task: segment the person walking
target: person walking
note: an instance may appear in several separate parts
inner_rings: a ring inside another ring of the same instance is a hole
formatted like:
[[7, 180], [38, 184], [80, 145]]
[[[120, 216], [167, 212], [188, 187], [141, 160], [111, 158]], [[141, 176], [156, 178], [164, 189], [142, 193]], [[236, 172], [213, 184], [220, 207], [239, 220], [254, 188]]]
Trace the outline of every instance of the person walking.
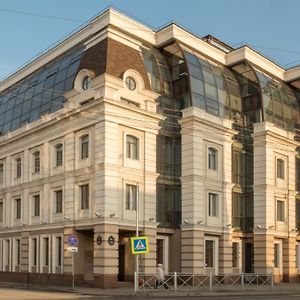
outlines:
[[166, 288], [164, 289], [168, 289], [169, 288], [166, 282], [165, 281], [165, 272], [162, 264], [158, 264], [156, 268], [156, 285], [155, 287], [156, 289], [163, 285]]

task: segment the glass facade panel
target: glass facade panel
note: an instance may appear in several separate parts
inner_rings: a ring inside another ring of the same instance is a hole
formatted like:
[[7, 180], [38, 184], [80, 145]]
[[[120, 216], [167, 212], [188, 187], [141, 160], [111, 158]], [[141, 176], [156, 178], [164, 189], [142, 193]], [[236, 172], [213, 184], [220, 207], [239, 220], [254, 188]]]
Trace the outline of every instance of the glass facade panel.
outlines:
[[[32, 122], [40, 118], [41, 114], [46, 114], [62, 108], [65, 100], [58, 105], [55, 106], [55, 110], [50, 111], [51, 105], [54, 98], [53, 95], [59, 95], [61, 96], [72, 87], [79, 65], [81, 56], [83, 53], [83, 47], [80, 47], [65, 54], [44, 66], [30, 75], [1, 93], [0, 98], [0, 132], [4, 133], [8, 131], [12, 131], [20, 127], [28, 122]], [[61, 82], [61, 85], [57, 91], [54, 87], [57, 82]], [[72, 62], [72, 57], [76, 57], [76, 61]], [[1, 116], [1, 111], [5, 114]], [[64, 85], [67, 80], [68, 84]], [[30, 111], [30, 116], [27, 115]]]

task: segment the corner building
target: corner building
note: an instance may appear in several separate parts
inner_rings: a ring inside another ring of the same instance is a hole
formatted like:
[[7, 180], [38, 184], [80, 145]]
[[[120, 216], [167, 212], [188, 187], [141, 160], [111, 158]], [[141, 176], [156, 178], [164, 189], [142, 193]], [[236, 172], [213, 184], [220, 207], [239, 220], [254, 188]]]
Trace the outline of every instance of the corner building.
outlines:
[[130, 250], [130, 237], [135, 235], [138, 206], [139, 233], [149, 237], [150, 252], [140, 259], [140, 271], [153, 273], [157, 263], [163, 263], [168, 272], [207, 274], [241, 273], [273, 273], [278, 281], [298, 281], [300, 266], [300, 197], [300, 159], [299, 134], [300, 68], [283, 69], [247, 46], [235, 49], [211, 36], [200, 38], [172, 23], [155, 31], [112, 9], [107, 9], [79, 30], [1, 82], [0, 92], [0, 280], [36, 283], [71, 284], [72, 261], [67, 239], [72, 234], [79, 239], [78, 252], [74, 255], [76, 284], [87, 282], [99, 287], [116, 287], [118, 281], [133, 281], [134, 258]]

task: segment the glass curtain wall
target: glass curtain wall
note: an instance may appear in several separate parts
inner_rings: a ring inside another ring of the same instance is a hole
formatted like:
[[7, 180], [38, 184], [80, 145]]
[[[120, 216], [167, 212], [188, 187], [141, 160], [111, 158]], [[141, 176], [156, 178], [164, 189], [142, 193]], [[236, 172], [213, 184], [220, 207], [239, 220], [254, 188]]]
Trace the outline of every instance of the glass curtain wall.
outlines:
[[81, 57], [84, 52], [84, 47], [78, 47], [56, 59], [35, 72], [29, 76], [20, 81], [1, 93], [0, 98], [0, 133], [4, 133], [15, 130], [23, 126], [24, 124], [33, 122], [40, 118], [42, 115], [57, 111], [62, 108], [66, 99], [62, 94], [71, 89], [79, 66]]
[[152, 89], [161, 95], [158, 100], [158, 112], [167, 118], [161, 123], [161, 129], [157, 138], [157, 171], [159, 174], [157, 181], [157, 220], [162, 227], [178, 227], [181, 223], [181, 184], [180, 180], [181, 172], [181, 144], [180, 127], [178, 120], [181, 116], [180, 110], [189, 105], [190, 100], [189, 97], [187, 79], [187, 73], [185, 68], [185, 64], [181, 50], [176, 44], [171, 44], [160, 50], [152, 48], [150, 49], [142, 48], [142, 54]]

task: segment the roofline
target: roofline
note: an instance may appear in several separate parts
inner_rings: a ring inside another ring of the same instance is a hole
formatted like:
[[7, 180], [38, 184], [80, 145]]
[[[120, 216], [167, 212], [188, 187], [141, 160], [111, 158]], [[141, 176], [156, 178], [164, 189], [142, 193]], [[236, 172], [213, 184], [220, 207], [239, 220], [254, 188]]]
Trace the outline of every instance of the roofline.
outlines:
[[[60, 55], [66, 52], [79, 43], [85, 41], [96, 33], [103, 31], [111, 24], [116, 28], [122, 29], [122, 32], [128, 33], [138, 41], [143, 40], [155, 46], [163, 45], [170, 40], [176, 40], [185, 44], [197, 51], [225, 65], [231, 65], [241, 60], [246, 59], [265, 71], [285, 81], [292, 81], [300, 76], [300, 66], [292, 67], [286, 70], [249, 46], [244, 46], [234, 49], [227, 53], [215, 46], [204, 40], [199, 36], [173, 21], [156, 30], [149, 27], [112, 7], [109, 7], [102, 11], [85, 23], [77, 28], [64, 38], [60, 40], [41, 54], [34, 58], [23, 66], [0, 82], [0, 92], [11, 86]], [[226, 44], [218, 40], [222, 44]]]

